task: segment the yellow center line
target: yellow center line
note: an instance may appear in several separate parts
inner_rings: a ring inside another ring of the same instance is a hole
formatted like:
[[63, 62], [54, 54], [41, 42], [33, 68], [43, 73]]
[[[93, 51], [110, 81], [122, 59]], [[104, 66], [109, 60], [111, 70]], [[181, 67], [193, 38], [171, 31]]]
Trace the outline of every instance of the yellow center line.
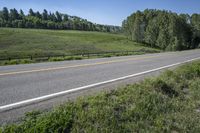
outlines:
[[96, 63], [84, 64], [77, 65], [67, 66], [55, 67], [51, 68], [37, 69], [30, 70], [20, 71], [10, 72], [0, 73], [0, 76], [12, 75], [19, 74], [29, 73], [38, 72], [48, 71], [57, 70], [63, 69], [74, 68], [82, 67], [93, 66], [107, 64], [116, 63], [129, 61], [142, 59], [146, 59], [154, 57], [157, 57], [155, 56], [150, 56], [146, 57], [142, 57], [134, 58], [124, 59], [116, 60], [101, 62]]

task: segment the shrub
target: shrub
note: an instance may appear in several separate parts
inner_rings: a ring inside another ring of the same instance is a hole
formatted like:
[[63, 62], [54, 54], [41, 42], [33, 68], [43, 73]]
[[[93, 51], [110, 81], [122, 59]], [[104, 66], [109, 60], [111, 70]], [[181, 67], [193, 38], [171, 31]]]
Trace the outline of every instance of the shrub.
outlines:
[[74, 57], [72, 56], [68, 57], [65, 57], [65, 60], [74, 60]]
[[62, 57], [52, 57], [48, 60], [51, 61], [63, 61], [66, 60]]
[[74, 60], [82, 60], [83, 58], [84, 57], [78, 56], [74, 56]]

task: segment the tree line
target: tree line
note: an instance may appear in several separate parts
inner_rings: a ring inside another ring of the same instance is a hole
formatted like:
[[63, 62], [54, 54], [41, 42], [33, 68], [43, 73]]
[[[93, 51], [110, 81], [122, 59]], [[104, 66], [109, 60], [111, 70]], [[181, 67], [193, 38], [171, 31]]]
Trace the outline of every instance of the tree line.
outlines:
[[151, 9], [147, 9], [142, 12], [140, 10], [126, 18], [128, 19], [123, 21], [122, 28], [128, 37], [128, 38], [137, 42], [141, 42], [146, 44], [147, 45], [152, 47], [156, 47], [165, 50], [179, 50], [190, 49], [200, 47], [200, 14], [194, 14], [190, 15], [186, 14], [180, 14], [174, 13], [170, 11]]
[[71, 30], [77, 30], [92, 31], [111, 32], [119, 32], [121, 31], [121, 27], [117, 26], [113, 26], [107, 25], [96, 24], [76, 16], [71, 16], [67, 14], [63, 14], [57, 11], [54, 13], [48, 12], [45, 8], [41, 14], [39, 11], [34, 12], [31, 8], [26, 16], [22, 10], [19, 11], [15, 9], [16, 8], [8, 10], [8, 8], [4, 7], [3, 10], [0, 10], [0, 27], [4, 27], [23, 28], [29, 28], [48, 29], [53, 29], [66, 30], [64, 29]]

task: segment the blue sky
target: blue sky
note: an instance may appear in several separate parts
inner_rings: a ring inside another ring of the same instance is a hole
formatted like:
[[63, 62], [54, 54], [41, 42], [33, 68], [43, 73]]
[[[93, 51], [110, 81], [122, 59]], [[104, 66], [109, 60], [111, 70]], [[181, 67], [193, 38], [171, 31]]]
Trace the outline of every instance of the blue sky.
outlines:
[[1, 10], [4, 6], [10, 8], [23, 9], [26, 14], [31, 7], [34, 11], [43, 11], [43, 9], [47, 9], [49, 11], [54, 12], [57, 10], [60, 12], [69, 14], [70, 15], [75, 15], [89, 20], [96, 23], [114, 25], [121, 25], [121, 22], [128, 16], [132, 13], [138, 10], [143, 10], [147, 8], [150, 9], [161, 9], [170, 10], [174, 12], [181, 13], [190, 13], [188, 14], [196, 13], [200, 13], [200, 0], [0, 0], [0, 8]]

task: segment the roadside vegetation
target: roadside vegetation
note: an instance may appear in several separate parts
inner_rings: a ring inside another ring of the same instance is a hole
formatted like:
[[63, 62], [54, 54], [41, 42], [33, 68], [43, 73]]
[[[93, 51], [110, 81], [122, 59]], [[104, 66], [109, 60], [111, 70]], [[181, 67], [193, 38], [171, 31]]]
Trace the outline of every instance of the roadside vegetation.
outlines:
[[65, 104], [48, 112], [41, 112], [35, 111], [27, 114], [22, 122], [15, 124], [5, 125], [0, 128], [0, 132], [7, 133], [11, 133], [13, 132], [18, 133], [25, 132], [23, 133], [38, 132], [120, 132], [173, 132], [200, 132], [200, 60], [192, 63], [184, 65], [172, 71], [168, 70], [158, 77], [146, 79], [141, 82], [111, 91], [98, 94], [96, 96], [92, 96], [81, 98], [73, 102], [68, 102]]
[[[156, 52], [160, 51], [157, 49], [146, 47], [139, 43], [134, 42], [129, 40], [123, 35], [97, 32], [77, 31], [52, 30], [32, 29], [8, 28], [0, 28], [0, 58], [10, 60], [5, 62], [0, 63], [0, 64], [4, 65], [9, 64], [20, 64], [24, 62], [38, 62], [44, 60], [34, 60], [34, 58], [41, 57], [45, 57], [42, 59], [47, 60], [53, 61], [58, 60], [84, 59], [85, 57], [76, 56], [77, 54], [81, 55], [83, 53], [99, 53], [113, 51], [137, 51], [140, 53], [132, 53], [134, 54], [138, 54]], [[116, 56], [114, 53], [109, 56]], [[102, 55], [99, 57], [103, 57], [106, 55]], [[24, 59], [22, 60], [14, 60], [16, 59]]]

